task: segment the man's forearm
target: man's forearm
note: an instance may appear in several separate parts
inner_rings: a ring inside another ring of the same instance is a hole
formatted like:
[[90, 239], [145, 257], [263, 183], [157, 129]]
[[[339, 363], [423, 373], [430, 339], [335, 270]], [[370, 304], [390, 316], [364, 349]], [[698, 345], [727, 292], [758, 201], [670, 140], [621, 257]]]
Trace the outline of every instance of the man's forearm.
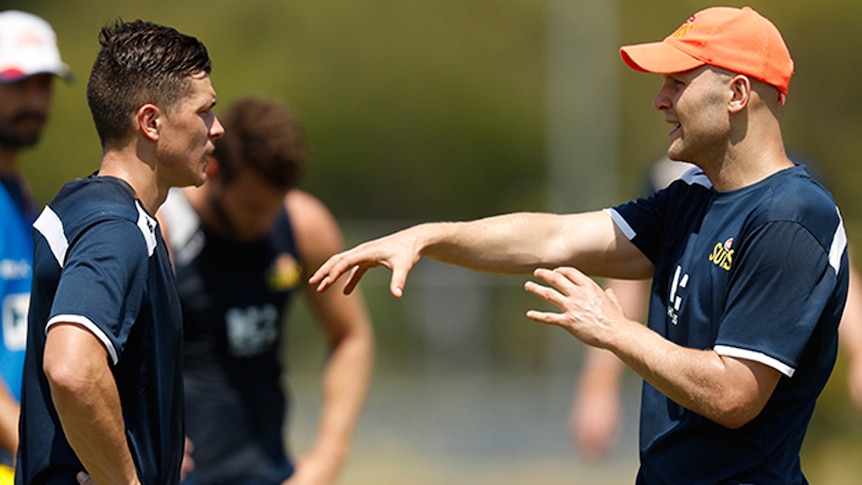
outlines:
[[681, 347], [666, 340], [651, 330], [635, 322], [627, 326], [633, 332], [611, 348], [625, 363], [657, 389], [675, 402], [724, 426], [734, 428], [741, 426], [757, 416], [771, 394], [780, 376], [779, 372], [759, 363], [724, 357], [711, 350], [700, 350]]
[[91, 333], [75, 325], [56, 324], [49, 330], [44, 355], [44, 368], [50, 387], [52, 399], [67, 440], [86, 469], [97, 484], [138, 484], [138, 477], [125, 435], [125, 426], [117, 387], [107, 361], [105, 349]]
[[97, 484], [131, 484], [138, 483], [137, 475], [125, 435], [125, 429], [116, 388], [111, 379], [110, 384], [100, 382], [85, 394], [70, 391], [51, 385], [53, 400], [67, 439], [88, 473], [92, 476]]
[[337, 467], [341, 466], [349, 453], [355, 430], [367, 396], [373, 365], [373, 338], [370, 331], [361, 330], [345, 338], [335, 347], [328, 360], [324, 375], [323, 388], [324, 400], [318, 436], [312, 453], [317, 453], [329, 460]]

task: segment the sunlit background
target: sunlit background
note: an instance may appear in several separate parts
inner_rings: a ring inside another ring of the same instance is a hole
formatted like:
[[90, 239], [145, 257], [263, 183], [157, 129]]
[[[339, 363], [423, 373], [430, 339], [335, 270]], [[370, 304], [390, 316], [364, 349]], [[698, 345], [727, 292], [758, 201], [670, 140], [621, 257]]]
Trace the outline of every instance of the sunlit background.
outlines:
[[[39, 147], [25, 153], [21, 162], [41, 203], [47, 202], [64, 182], [97, 170], [101, 152], [85, 100], [86, 79], [96, 53], [98, 28], [113, 20], [140, 18], [170, 25], [205, 42], [214, 61], [213, 80], [222, 107], [247, 93], [273, 96], [288, 102], [300, 116], [311, 145], [311, 163], [302, 187], [320, 197], [339, 218], [349, 245], [420, 221], [467, 219], [516, 210], [570, 211], [609, 206], [638, 193], [648, 163], [665, 152], [668, 128], [651, 104], [661, 79], [627, 70], [619, 59], [618, 45], [662, 39], [693, 13], [714, 3], [701, 1], [571, 0], [380, 0], [108, 1], [3, 0], [2, 7], [28, 10], [46, 18], [58, 33], [62, 55], [78, 77], [72, 85], [57, 84], [52, 118]], [[522, 278], [490, 276], [423, 261], [411, 277], [403, 300], [392, 299], [386, 289], [388, 274], [381, 270], [370, 273], [362, 285], [375, 321], [378, 345], [375, 379], [352, 457], [342, 477], [343, 484], [631, 484], [636, 470], [638, 379], [629, 373], [623, 391], [626, 415], [618, 447], [603, 462], [587, 463], [576, 454], [568, 434], [567, 419], [584, 346], [563, 332], [531, 323], [522, 315], [535, 303], [521, 291]], [[862, 210], [862, 98], [858, 89], [862, 46], [862, 3], [855, 0], [763, 0], [747, 2], [780, 26], [797, 65], [784, 115], [785, 143], [796, 152], [817, 161], [842, 210], [853, 245], [859, 245]], [[820, 402], [803, 451], [803, 468], [813, 484], [852, 484], [862, 476], [862, 418], [850, 407], [841, 360]], [[289, 352], [294, 409], [289, 438], [300, 454], [315, 432], [320, 372], [325, 353], [319, 334], [301, 304], [292, 315]]]

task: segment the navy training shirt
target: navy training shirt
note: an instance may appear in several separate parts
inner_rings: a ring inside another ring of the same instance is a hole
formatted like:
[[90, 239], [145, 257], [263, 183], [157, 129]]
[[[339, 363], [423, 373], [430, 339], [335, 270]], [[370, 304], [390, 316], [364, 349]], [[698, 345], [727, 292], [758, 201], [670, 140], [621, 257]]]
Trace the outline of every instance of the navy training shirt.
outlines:
[[254, 241], [237, 241], [208, 229], [180, 190], [172, 190], [160, 211], [168, 230], [168, 241], [173, 253], [184, 321], [184, 377], [187, 434], [195, 446], [192, 455], [197, 466], [187, 479], [191, 485], [211, 485], [250, 483], [280, 483], [294, 473], [283, 439], [288, 407], [281, 357], [286, 330], [285, 321], [292, 298], [304, 281], [301, 264], [288, 214], [283, 207], [268, 234]]
[[35, 222], [34, 281], [30, 307], [22, 399], [20, 444], [15, 477], [16, 484], [49, 483], [76, 483], [74, 474], [84, 468], [67, 442], [56, 413], [42, 366], [47, 328], [56, 322], [73, 322], [86, 328], [104, 344], [119, 393], [129, 446], [142, 484], [159, 485], [178, 483], [184, 443], [182, 416], [181, 346], [182, 326], [179, 301], [168, 254], [155, 219], [143, 208], [129, 185], [117, 178], [91, 176], [66, 184]]
[[731, 484], [742, 483], [807, 484], [800, 467], [799, 453], [816, 401], [830, 375], [837, 353], [837, 330], [847, 293], [848, 267], [843, 223], [831, 195], [808, 175], [804, 167], [796, 166], [779, 172], [751, 186], [728, 192], [717, 192], [700, 169], [694, 168], [667, 188], [647, 197], [608, 210], [620, 229], [655, 264], [648, 323], [649, 327], [674, 343], [694, 349], [711, 349], [722, 355], [757, 361], [784, 374], [762, 412], [751, 422], [736, 430], [728, 429], [673, 402], [648, 383], [643, 386], [640, 434], [641, 463], [637, 484], [665, 483]]

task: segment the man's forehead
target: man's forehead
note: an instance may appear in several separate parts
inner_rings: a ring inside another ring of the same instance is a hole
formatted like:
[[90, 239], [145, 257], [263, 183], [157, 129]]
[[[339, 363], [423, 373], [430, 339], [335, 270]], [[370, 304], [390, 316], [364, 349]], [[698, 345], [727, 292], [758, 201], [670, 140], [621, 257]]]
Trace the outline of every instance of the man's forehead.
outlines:
[[733, 72], [707, 64], [705, 64], [695, 68], [664, 75], [667, 77], [674, 77], [684, 79], [693, 79], [705, 74], [722, 74], [727, 76], [731, 76], [735, 74]]
[[216, 96], [216, 92], [207, 73], [200, 73], [200, 74], [189, 76], [187, 81], [189, 88], [186, 96], [184, 97], [186, 102], [190, 102], [196, 104], [215, 104]]

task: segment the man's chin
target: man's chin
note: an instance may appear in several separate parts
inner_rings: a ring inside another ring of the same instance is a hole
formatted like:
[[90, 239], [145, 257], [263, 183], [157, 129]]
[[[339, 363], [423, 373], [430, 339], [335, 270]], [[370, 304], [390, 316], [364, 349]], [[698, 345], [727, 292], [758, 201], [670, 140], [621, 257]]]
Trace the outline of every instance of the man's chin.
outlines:
[[203, 172], [198, 173], [196, 178], [192, 182], [188, 184], [189, 186], [200, 187], [205, 183], [207, 179], [207, 175], [205, 171], [201, 171]]
[[0, 136], [0, 147], [6, 150], [12, 151], [16, 151], [33, 147], [33, 146], [37, 145], [40, 138], [40, 134], [37, 134], [29, 136], [16, 136], [12, 137], [8, 136]]

